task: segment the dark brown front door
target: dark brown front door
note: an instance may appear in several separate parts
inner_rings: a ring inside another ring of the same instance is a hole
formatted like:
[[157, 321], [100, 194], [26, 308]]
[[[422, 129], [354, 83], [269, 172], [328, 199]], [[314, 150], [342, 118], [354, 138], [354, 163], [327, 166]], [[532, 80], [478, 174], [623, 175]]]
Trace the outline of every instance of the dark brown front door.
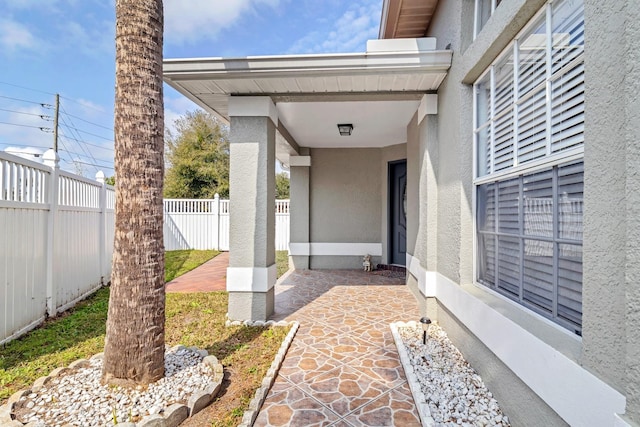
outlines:
[[407, 176], [407, 169], [406, 160], [401, 161], [389, 163], [389, 197], [390, 213], [389, 218], [390, 222], [389, 227], [390, 232], [389, 245], [389, 260], [391, 264], [406, 265], [406, 198]]

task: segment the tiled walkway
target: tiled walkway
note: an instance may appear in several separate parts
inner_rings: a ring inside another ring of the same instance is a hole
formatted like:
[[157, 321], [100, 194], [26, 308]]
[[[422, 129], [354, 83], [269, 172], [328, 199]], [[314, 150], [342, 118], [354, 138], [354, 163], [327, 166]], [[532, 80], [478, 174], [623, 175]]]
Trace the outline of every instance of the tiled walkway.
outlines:
[[420, 426], [419, 419], [389, 327], [390, 322], [401, 320], [407, 321], [418, 317], [418, 308], [414, 298], [401, 279], [356, 271], [316, 271], [295, 271], [281, 284], [276, 286], [276, 320], [286, 319], [300, 321], [300, 327], [287, 355], [277, 378], [256, 420], [255, 426], [334, 426], [339, 427], [372, 426]]
[[222, 291], [226, 290], [226, 272], [229, 260], [229, 252], [223, 252], [218, 255], [209, 261], [195, 269], [167, 283], [165, 288], [167, 293], [176, 292], [203, 292]]

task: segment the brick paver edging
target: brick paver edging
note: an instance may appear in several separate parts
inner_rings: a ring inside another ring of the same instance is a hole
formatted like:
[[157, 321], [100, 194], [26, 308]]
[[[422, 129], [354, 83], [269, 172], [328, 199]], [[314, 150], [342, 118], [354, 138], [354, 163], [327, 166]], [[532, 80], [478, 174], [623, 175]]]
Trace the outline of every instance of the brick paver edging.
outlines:
[[399, 322], [391, 323], [390, 327], [406, 377], [423, 427], [435, 427], [435, 421], [431, 415], [429, 407], [424, 394], [421, 389], [420, 385], [410, 360], [403, 341], [399, 334], [398, 327], [416, 327], [418, 322], [411, 321], [409, 322]]
[[272, 386], [283, 362], [287, 352], [296, 334], [299, 327], [299, 322], [295, 321], [291, 322], [279, 322], [275, 323], [276, 327], [283, 323], [291, 325], [291, 329], [283, 341], [281, 346], [273, 361], [262, 382], [260, 387], [257, 389], [253, 398], [250, 402], [248, 408], [244, 413], [241, 424], [237, 427], [249, 427], [253, 425], [264, 402], [268, 393]]

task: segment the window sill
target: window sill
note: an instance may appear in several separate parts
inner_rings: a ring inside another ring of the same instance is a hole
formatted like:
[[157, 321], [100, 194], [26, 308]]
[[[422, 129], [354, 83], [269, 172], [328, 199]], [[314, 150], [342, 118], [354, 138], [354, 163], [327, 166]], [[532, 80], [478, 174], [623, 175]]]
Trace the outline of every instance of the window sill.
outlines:
[[579, 336], [521, 305], [479, 284], [468, 284], [460, 287], [466, 292], [495, 311], [516, 324], [529, 333], [576, 363], [580, 364], [582, 349], [582, 340]]

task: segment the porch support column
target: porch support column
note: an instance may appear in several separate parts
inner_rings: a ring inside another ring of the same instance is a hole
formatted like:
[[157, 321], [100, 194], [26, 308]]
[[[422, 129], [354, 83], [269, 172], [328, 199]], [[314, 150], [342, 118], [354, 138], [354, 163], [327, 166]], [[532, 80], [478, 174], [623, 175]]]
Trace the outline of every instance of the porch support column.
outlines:
[[289, 160], [290, 164], [290, 230], [289, 263], [291, 268], [298, 269], [309, 269], [310, 247], [309, 241], [310, 233], [310, 212], [309, 208], [310, 192], [309, 179], [311, 162], [311, 158], [308, 154], [309, 150], [307, 147], [301, 150], [301, 156], [291, 156]]
[[274, 311], [274, 287], [277, 275], [275, 261], [275, 148], [277, 117], [277, 110], [269, 97], [231, 97], [229, 101], [229, 115], [231, 119], [230, 134], [230, 229], [229, 237], [230, 249], [229, 267], [227, 271], [227, 290], [229, 294], [228, 316], [230, 320], [251, 321], [266, 320]]

